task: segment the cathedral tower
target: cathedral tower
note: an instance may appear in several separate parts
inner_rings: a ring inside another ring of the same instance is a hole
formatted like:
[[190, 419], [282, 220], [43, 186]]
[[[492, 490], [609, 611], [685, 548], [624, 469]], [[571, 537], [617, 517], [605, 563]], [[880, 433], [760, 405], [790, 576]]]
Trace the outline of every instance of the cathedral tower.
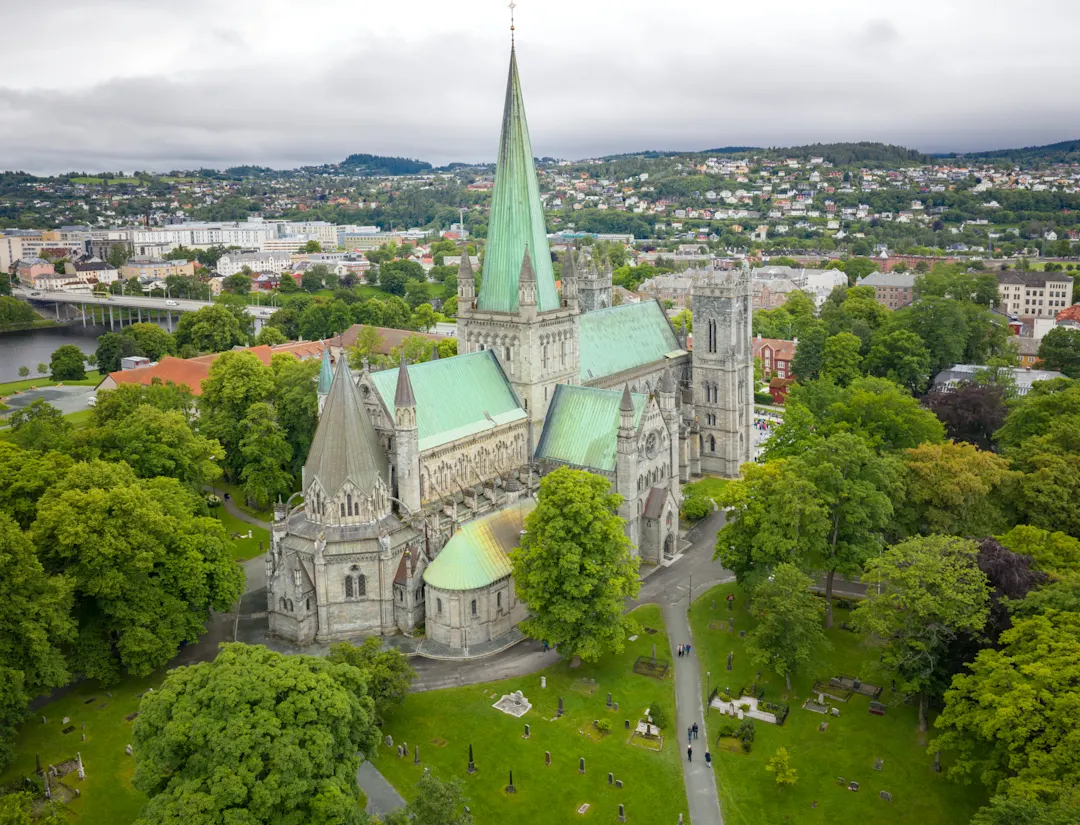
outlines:
[[612, 306], [613, 293], [612, 271], [608, 262], [604, 261], [599, 263], [591, 257], [586, 266], [579, 271], [578, 294], [581, 311], [585, 313], [607, 308]]
[[557, 383], [579, 383], [578, 309], [558, 296], [517, 68], [516, 53], [512, 48], [480, 293], [473, 299], [470, 284], [465, 284], [465, 259], [459, 272], [458, 347], [463, 354], [491, 348], [528, 413], [537, 433]]
[[750, 269], [745, 267], [727, 272], [712, 272], [695, 279], [691, 289], [692, 310], [694, 321], [694, 341], [692, 360], [694, 403], [700, 435], [700, 465], [702, 474], [714, 474], [732, 478], [739, 476], [741, 465], [753, 459], [753, 368], [751, 332]]

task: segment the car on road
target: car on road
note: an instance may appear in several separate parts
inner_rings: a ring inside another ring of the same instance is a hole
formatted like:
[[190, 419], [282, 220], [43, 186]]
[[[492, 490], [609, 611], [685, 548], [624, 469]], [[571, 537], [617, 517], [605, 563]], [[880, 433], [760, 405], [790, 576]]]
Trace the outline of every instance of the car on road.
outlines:
[[179, 305], [178, 301], [172, 300], [166, 300], [166, 302], [165, 302], [167, 306], [179, 306]]
[[95, 407], [97, 399], [96, 400], [96, 395], [91, 395], [87, 400], [87, 405], [90, 407]]
[[32, 291], [28, 294], [31, 296], [38, 296], [42, 293], [39, 291]]

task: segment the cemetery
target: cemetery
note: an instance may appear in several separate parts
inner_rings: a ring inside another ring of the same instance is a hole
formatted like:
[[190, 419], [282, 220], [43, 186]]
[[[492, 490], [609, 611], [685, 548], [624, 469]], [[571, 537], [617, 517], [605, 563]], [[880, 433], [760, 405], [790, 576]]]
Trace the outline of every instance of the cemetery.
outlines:
[[573, 823], [583, 821], [619, 822], [620, 804], [627, 822], [676, 822], [687, 810], [680, 750], [663, 744], [675, 731], [667, 727], [675, 720], [674, 684], [670, 675], [662, 680], [635, 671], [639, 656], [651, 662], [654, 643], [658, 660], [671, 658], [659, 608], [649, 605], [632, 614], [642, 624], [656, 630], [627, 643], [624, 652], [573, 668], [567, 660], [538, 673], [493, 683], [413, 694], [386, 720], [384, 742], [375, 754], [375, 766], [407, 799], [425, 769], [444, 779], [461, 778], [477, 822]]
[[[928, 754], [926, 746], [934, 731], [918, 734], [916, 706], [890, 688], [890, 676], [880, 670], [877, 644], [851, 629], [839, 629], [849, 618], [849, 610], [834, 606], [836, 629], [825, 631], [832, 646], [816, 651], [809, 662], [792, 676], [793, 690], [787, 691], [784, 678], [753, 663], [746, 646], [746, 634], [754, 625], [742, 588], [728, 583], [699, 596], [689, 613], [694, 643], [701, 663], [703, 696], [710, 705], [707, 728], [714, 756], [714, 771], [726, 825], [758, 825], [763, 822], [798, 822], [802, 825], [828, 825], [847, 820], [897, 825], [965, 825], [986, 797], [981, 787], [948, 782], [940, 770], [950, 754]], [[780, 790], [764, 765], [779, 746], [787, 749], [799, 778], [794, 786]]]

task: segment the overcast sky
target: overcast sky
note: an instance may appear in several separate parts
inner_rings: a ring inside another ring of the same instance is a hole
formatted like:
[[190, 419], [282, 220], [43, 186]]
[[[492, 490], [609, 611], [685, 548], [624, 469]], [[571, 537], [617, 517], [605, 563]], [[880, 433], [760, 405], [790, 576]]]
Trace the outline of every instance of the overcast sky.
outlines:
[[[509, 12], [503, 0], [416, 0], [388, 3], [365, 0], [0, 0], [4, 32], [0, 89], [0, 168], [46, 173], [74, 170], [149, 170], [254, 164], [283, 168], [337, 161], [354, 151], [417, 157], [436, 163], [491, 160], [495, 155], [509, 47]], [[760, 0], [752, 4], [679, 0], [520, 0], [516, 11], [518, 56], [535, 154], [572, 158], [646, 149], [699, 149], [730, 145], [772, 146], [847, 140], [886, 141], [929, 151], [958, 151], [1038, 144], [1079, 137], [1080, 1], [907, 0], [900, 4], [851, 0]]]

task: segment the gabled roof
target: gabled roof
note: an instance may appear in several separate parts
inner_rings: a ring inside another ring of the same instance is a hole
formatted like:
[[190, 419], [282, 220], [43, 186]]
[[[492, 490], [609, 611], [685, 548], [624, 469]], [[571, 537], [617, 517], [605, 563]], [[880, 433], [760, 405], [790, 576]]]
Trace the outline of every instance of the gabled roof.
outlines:
[[488, 241], [484, 264], [484, 275], [477, 303], [477, 309], [500, 312], [516, 312], [518, 308], [518, 284], [523, 258], [527, 247], [537, 283], [537, 308], [540, 312], [557, 309], [560, 305], [551, 262], [544, 211], [541, 202], [519, 79], [515, 52], [512, 47], [495, 180], [488, 224]]
[[304, 467], [303, 480], [305, 490], [312, 480], [317, 479], [328, 497], [333, 498], [347, 480], [367, 494], [372, 494], [378, 478], [389, 487], [390, 479], [389, 464], [374, 427], [361, 399], [359, 391], [346, 366], [346, 358], [340, 358]]
[[[536, 451], [536, 458], [549, 460], [604, 472], [615, 471], [620, 415], [620, 407], [627, 390], [611, 390], [561, 384], [556, 385]], [[639, 425], [648, 397], [642, 394], [630, 393], [634, 416], [633, 420], [635, 431]]]
[[650, 300], [634, 304], [624, 304], [583, 314], [580, 318], [580, 380], [584, 383], [683, 353], [678, 340], [662, 308], [656, 301]]
[[500, 510], [462, 525], [428, 566], [423, 575], [424, 584], [437, 589], [451, 591], [464, 591], [482, 588], [512, 575], [512, 566], [508, 554], [519, 545], [526, 518], [536, 505], [533, 499], [524, 499]]
[[[479, 352], [410, 365], [408, 373], [416, 408], [419, 449], [423, 451], [506, 423], [527, 417], [495, 357], [489, 349]], [[371, 373], [371, 378], [387, 410], [393, 413], [397, 388], [398, 368]]]

